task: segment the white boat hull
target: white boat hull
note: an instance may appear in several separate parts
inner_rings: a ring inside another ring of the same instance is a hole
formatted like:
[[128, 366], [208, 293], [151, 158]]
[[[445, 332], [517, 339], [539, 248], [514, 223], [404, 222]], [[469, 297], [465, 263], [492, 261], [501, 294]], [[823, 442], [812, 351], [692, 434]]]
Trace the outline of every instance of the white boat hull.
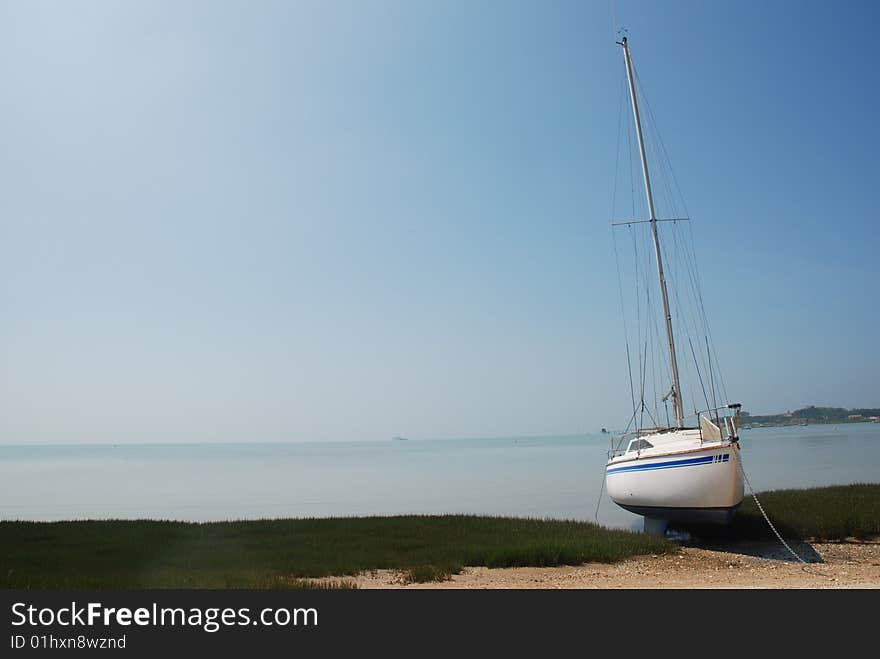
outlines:
[[625, 509], [651, 519], [697, 523], [728, 523], [742, 501], [744, 492], [742, 474], [738, 464], [738, 447], [734, 442], [680, 453], [654, 455], [611, 461], [606, 468], [607, 492], [614, 502]]

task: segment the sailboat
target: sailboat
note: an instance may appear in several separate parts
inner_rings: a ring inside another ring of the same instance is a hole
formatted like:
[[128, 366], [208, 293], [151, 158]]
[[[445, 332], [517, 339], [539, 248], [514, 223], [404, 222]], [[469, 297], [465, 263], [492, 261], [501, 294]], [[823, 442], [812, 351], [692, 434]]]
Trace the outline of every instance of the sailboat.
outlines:
[[627, 37], [617, 43], [622, 47], [634, 123], [637, 137], [647, 205], [648, 218], [631, 222], [649, 224], [662, 306], [670, 378], [669, 389], [663, 400], [672, 402], [674, 422], [670, 418], [664, 427], [637, 428], [622, 435], [609, 453], [606, 469], [607, 493], [617, 505], [633, 513], [644, 516], [645, 531], [663, 534], [669, 522], [726, 524], [730, 522], [744, 495], [738, 432], [740, 403], [731, 403], [694, 413], [695, 421], [690, 427], [685, 420], [673, 326], [658, 225], [662, 220], [656, 217], [634, 78], [632, 60]]

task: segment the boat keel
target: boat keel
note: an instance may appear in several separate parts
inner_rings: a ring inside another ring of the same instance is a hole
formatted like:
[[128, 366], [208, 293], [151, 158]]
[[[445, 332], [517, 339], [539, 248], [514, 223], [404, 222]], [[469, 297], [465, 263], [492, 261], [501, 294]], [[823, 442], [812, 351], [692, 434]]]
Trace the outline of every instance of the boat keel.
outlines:
[[646, 534], [665, 537], [666, 530], [668, 525], [668, 520], [652, 518], [646, 516], [644, 519], [644, 531]]
[[636, 506], [617, 503], [623, 508], [635, 514], [645, 516], [645, 529], [648, 533], [648, 521], [657, 522], [661, 521], [665, 523], [672, 522], [703, 524], [714, 524], [725, 525], [730, 523], [739, 505], [723, 508], [677, 508]]

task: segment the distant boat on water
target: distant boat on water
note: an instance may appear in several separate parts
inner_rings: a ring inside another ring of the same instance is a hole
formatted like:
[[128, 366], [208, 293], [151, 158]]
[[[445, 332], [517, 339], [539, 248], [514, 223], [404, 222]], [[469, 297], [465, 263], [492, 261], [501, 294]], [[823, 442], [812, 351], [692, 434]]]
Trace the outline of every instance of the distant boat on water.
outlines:
[[407, 439], [407, 438], [400, 436], [394, 436], [393, 438], [392, 436], [392, 441], [406, 441]]

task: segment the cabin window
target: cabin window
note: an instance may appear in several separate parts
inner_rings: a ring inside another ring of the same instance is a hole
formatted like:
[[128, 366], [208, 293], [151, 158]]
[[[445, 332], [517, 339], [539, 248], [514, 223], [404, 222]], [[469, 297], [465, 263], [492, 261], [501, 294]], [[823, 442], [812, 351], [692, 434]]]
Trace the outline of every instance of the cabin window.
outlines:
[[644, 439], [634, 439], [631, 443], [628, 450], [631, 451], [638, 451], [653, 448], [653, 444], [648, 441]]

